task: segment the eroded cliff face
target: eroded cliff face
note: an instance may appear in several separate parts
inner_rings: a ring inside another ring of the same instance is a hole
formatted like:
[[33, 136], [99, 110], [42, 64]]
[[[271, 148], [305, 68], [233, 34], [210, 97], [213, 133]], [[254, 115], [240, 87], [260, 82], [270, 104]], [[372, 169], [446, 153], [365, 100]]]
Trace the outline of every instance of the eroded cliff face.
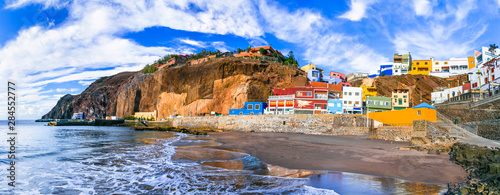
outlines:
[[152, 74], [132, 73], [122, 73], [109, 77], [101, 78], [88, 87], [82, 94], [61, 99], [55, 107], [42, 118], [69, 118], [73, 112], [84, 112], [85, 118], [97, 118], [104, 115], [110, 116], [115, 115], [121, 117], [132, 115], [136, 112], [150, 112], [157, 110], [159, 119], [175, 114], [186, 116], [193, 116], [213, 112], [227, 114], [230, 108], [241, 108], [246, 101], [266, 101], [273, 88], [280, 87], [305, 86], [307, 82], [304, 72], [284, 65], [251, 60], [246, 60], [235, 58], [223, 58], [195, 65], [188, 65], [172, 68], [165, 68]]

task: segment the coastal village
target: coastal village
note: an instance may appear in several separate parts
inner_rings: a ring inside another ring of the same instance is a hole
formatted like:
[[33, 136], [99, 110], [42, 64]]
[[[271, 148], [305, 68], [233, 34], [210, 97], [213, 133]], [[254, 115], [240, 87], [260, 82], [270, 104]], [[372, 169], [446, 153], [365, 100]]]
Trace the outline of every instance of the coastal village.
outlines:
[[[477, 101], [498, 94], [500, 88], [498, 84], [500, 78], [495, 76], [500, 71], [500, 67], [498, 62], [500, 50], [495, 44], [488, 47], [482, 47], [479, 51], [475, 51], [473, 56], [454, 58], [447, 60], [437, 60], [433, 58], [421, 60], [412, 58], [411, 53], [405, 54], [394, 53], [392, 62], [382, 63], [373, 71], [352, 73], [347, 75], [341, 72], [332, 71], [327, 73], [310, 63], [299, 68], [305, 73], [310, 84], [306, 86], [283, 88], [274, 88], [266, 102], [245, 102], [243, 107], [228, 110], [229, 115], [278, 115], [301, 114], [347, 114], [364, 115], [381, 123], [388, 124], [410, 124], [415, 120], [427, 120], [432, 122], [436, 120], [435, 108], [431, 105], [463, 100]], [[378, 95], [376, 87], [363, 84], [358, 87], [353, 87], [351, 83], [368, 78], [395, 76], [401, 75], [427, 75], [444, 78], [451, 83], [457, 83], [465, 77], [466, 81], [457, 87], [435, 88], [431, 94], [431, 102], [427, 103], [422, 101], [420, 105], [412, 105], [411, 96], [412, 90], [408, 88], [394, 88], [390, 97]], [[235, 58], [254, 59], [276, 62], [298, 67], [297, 61], [292, 57], [286, 57], [279, 51], [269, 46], [249, 47], [245, 50], [239, 49], [232, 52], [202, 52], [193, 56], [185, 55], [170, 55], [146, 67], [155, 68], [152, 72], [166, 68], [171, 68], [186, 65], [195, 65], [215, 59], [231, 57]], [[158, 120], [157, 111], [151, 112], [135, 112], [134, 118], [150, 120]], [[183, 117], [172, 112], [169, 118]], [[221, 114], [213, 112], [212, 116]]]

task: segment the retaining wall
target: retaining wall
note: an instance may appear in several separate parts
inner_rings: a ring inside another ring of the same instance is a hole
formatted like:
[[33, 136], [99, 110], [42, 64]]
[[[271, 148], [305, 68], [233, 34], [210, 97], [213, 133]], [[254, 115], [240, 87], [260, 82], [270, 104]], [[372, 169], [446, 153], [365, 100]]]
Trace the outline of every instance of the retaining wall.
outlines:
[[187, 117], [170, 119], [174, 128], [184, 128], [196, 130], [213, 130], [236, 131], [248, 132], [252, 131], [259, 132], [285, 132], [294, 133], [317, 134], [340, 135], [370, 135], [370, 127], [367, 127], [367, 118], [360, 115], [346, 115], [324, 114], [309, 115], [305, 114], [295, 114], [291, 115], [258, 115], [236, 116], [221, 116], [199, 117]]

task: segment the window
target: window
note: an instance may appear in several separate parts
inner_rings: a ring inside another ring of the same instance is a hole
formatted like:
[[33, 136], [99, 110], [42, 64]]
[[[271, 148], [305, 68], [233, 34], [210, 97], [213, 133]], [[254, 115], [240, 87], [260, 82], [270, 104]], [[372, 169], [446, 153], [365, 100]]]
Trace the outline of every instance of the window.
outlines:
[[448, 64], [448, 62], [444, 62], [444, 64]]
[[355, 101], [355, 105], [359, 105], [359, 101]]
[[425, 65], [429, 64], [427, 63], [429, 62], [425, 62]]
[[421, 114], [421, 111], [419, 109], [418, 111], [418, 116], [422, 115]]
[[402, 105], [402, 98], [399, 98], [399, 103], [398, 101], [399, 105]]
[[254, 105], [251, 104], [247, 105], [247, 109], [250, 110], [254, 109], [253, 108], [253, 106]]
[[349, 105], [352, 105], [352, 101], [349, 101]]
[[439, 71], [439, 69], [435, 69], [435, 71]]
[[347, 95], [347, 92], [344, 92], [344, 95]]
[[368, 105], [372, 104], [372, 101], [367, 101], [367, 104], [370, 104]]
[[403, 98], [407, 98], [406, 94], [405, 96], [404, 94]]
[[415, 63], [418, 65], [419, 65], [419, 62]]
[[260, 105], [258, 104], [255, 105], [255, 110], [259, 110], [260, 109]]
[[359, 92], [355, 92], [355, 96], [359, 96]]
[[349, 96], [352, 96], [352, 92], [349, 92]]
[[397, 103], [397, 99], [394, 99], [394, 103]]
[[394, 94], [394, 98], [397, 98], [399, 96], [395, 95]]
[[378, 101], [374, 101], [374, 105], [378, 105]]
[[240, 112], [239, 115], [242, 115], [242, 112]]
[[439, 65], [439, 62], [435, 62], [435, 65]]
[[415, 66], [414, 68], [413, 66], [413, 70], [416, 70]]
[[385, 105], [388, 106], [390, 105], [389, 102], [386, 102]]
[[344, 101], [344, 104], [347, 104], [347, 101]]
[[404, 100], [404, 103], [408, 102], [407, 101], [406, 97]]

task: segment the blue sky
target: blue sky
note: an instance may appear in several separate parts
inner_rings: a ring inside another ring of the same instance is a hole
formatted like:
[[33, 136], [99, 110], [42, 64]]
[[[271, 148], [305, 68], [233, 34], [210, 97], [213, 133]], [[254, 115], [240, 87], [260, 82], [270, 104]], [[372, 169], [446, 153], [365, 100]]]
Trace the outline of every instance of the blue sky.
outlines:
[[[473, 0], [451, 1], [423, 0], [370, 0], [280, 1], [264, 0], [256, 1], [234, 0], [222, 1], [202, 0], [135, 1], [105, 0], [98, 1], [88, 0], [75, 1], [61, 0], [9, 0], [0, 2], [0, 77], [18, 82], [19, 119], [35, 119], [48, 112], [63, 94], [79, 94], [93, 81], [99, 77], [112, 75], [122, 71], [136, 71], [162, 56], [173, 53], [187, 54], [200, 51], [204, 48], [212, 50], [230, 51], [251, 46], [270, 45], [284, 53], [293, 51], [301, 66], [312, 63], [327, 71], [334, 70], [346, 73], [375, 70], [380, 63], [390, 61], [393, 54], [411, 52], [414, 59], [426, 59], [433, 57], [440, 60], [473, 55], [473, 51], [493, 43], [498, 45], [500, 0]], [[6, 87], [1, 84], [0, 92], [6, 95]], [[6, 110], [4, 101], [0, 106], [0, 110]], [[6, 117], [6, 112], [0, 112], [0, 117]]]

